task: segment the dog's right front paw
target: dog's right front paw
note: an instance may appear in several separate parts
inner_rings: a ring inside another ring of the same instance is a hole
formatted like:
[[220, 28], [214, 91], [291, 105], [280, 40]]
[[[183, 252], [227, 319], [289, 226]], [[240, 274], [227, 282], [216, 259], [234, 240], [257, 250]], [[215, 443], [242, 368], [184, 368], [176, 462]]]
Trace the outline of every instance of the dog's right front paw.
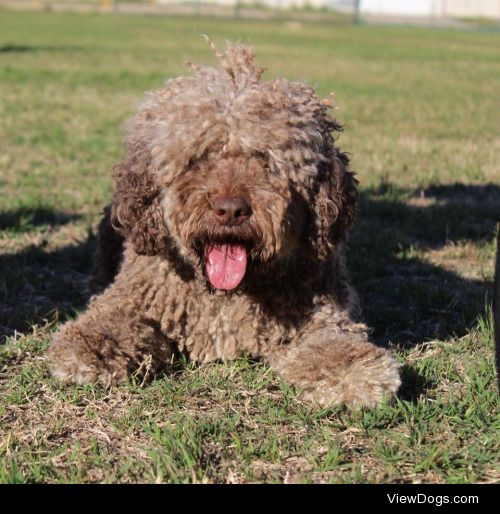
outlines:
[[113, 371], [106, 367], [103, 360], [93, 348], [98, 348], [97, 341], [89, 341], [71, 321], [55, 336], [53, 342], [46, 355], [53, 376], [64, 383], [74, 383], [80, 385], [99, 382], [107, 386], [116, 381], [125, 378], [125, 376], [119, 376], [118, 371]]
[[103, 384], [108, 387], [116, 378], [108, 371], [98, 367], [94, 364], [85, 362], [80, 355], [65, 348], [59, 348], [58, 345], [53, 345], [48, 351], [46, 356], [48, 360], [52, 375], [63, 383], [72, 383], [81, 385], [86, 384], [99, 382]]

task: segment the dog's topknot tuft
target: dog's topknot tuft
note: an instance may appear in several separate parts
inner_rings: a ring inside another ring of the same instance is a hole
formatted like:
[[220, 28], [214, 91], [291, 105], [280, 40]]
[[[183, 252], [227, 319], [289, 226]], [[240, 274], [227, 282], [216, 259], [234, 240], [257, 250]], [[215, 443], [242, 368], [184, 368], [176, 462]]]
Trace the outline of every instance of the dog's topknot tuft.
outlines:
[[214, 54], [219, 60], [222, 67], [230, 77], [237, 89], [242, 89], [259, 82], [262, 75], [266, 70], [266, 68], [256, 66], [254, 62], [255, 56], [251, 48], [239, 43], [234, 43], [226, 42], [226, 49], [224, 53], [219, 52], [214, 44], [207, 35], [204, 35], [205, 40], [212, 50]]

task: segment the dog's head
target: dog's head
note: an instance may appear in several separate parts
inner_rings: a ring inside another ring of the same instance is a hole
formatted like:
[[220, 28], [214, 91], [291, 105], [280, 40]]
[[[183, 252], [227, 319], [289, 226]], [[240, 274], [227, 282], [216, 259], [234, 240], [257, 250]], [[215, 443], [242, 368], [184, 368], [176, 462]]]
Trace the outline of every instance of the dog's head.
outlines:
[[266, 264], [295, 256], [308, 260], [325, 260], [335, 245], [344, 239], [347, 229], [353, 220], [357, 195], [355, 178], [347, 169], [348, 158], [335, 148], [332, 132], [341, 129], [329, 113], [329, 103], [318, 99], [313, 90], [301, 83], [279, 79], [269, 82], [259, 82], [263, 69], [255, 67], [251, 49], [237, 45], [228, 47], [224, 55], [217, 54], [221, 62], [221, 68], [202, 68], [193, 66], [194, 75], [168, 80], [164, 88], [150, 95], [131, 124], [125, 144], [125, 157], [115, 170], [115, 193], [112, 206], [112, 220], [116, 229], [133, 243], [136, 253], [151, 255], [161, 254], [174, 247], [183, 258], [201, 270], [214, 288], [232, 290], [242, 283], [249, 267], [255, 270], [266, 268]]

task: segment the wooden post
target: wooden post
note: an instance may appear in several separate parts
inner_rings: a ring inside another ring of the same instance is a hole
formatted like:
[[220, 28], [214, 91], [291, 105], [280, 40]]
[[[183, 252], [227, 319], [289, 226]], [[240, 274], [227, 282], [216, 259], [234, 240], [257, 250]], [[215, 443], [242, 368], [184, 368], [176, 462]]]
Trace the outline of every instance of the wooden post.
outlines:
[[496, 365], [498, 388], [500, 394], [500, 221], [497, 225], [497, 250], [494, 282], [493, 305], [494, 333], [495, 349]]
[[234, 18], [240, 18], [241, 12], [241, 2], [240, 0], [236, 0], [235, 2], [234, 9]]
[[447, 16], [447, 0], [442, 0], [441, 3], [441, 16], [442, 18], [446, 18]]
[[360, 16], [360, 12], [361, 0], [354, 0], [354, 22], [355, 24], [359, 24], [361, 19]]

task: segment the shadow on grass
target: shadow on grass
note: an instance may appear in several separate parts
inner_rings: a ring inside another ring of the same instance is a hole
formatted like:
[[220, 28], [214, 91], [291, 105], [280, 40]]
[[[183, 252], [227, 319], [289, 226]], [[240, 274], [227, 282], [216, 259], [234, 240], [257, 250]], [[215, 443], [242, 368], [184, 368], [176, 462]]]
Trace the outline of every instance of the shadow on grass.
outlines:
[[42, 45], [38, 46], [32, 45], [8, 44], [0, 46], [0, 54], [5, 53], [33, 53], [37, 52], [70, 51], [79, 50], [79, 47], [65, 46], [50, 46]]
[[400, 371], [402, 383], [398, 391], [397, 396], [401, 399], [409, 402], [416, 403], [421, 395], [425, 395], [426, 391], [435, 387], [436, 383], [419, 374], [415, 369], [406, 364], [402, 366]]
[[46, 207], [40, 207], [36, 208], [22, 208], [12, 211], [0, 212], [0, 230], [20, 232], [24, 232], [30, 229], [46, 225], [52, 227], [60, 226], [81, 218], [81, 216], [74, 214], [68, 214], [57, 212], [50, 208]]
[[[492, 184], [482, 185], [455, 185], [433, 186], [419, 190], [401, 191], [387, 185], [363, 193], [360, 200], [360, 213], [350, 239], [349, 265], [355, 285], [360, 295], [366, 321], [374, 329], [373, 338], [380, 344], [393, 343], [404, 347], [438, 338], [443, 339], [463, 335], [473, 327], [478, 315], [484, 312], [486, 303], [490, 301], [491, 282], [486, 279], [466, 279], [457, 272], [467, 273], [477, 265], [477, 256], [474, 252], [490, 244], [493, 238], [495, 224], [500, 217], [500, 186]], [[423, 251], [433, 253], [433, 262], [423, 258]]]
[[[87, 274], [90, 269], [95, 241], [94, 236], [89, 236], [85, 241], [54, 250], [45, 250], [43, 241], [39, 244], [29, 246], [21, 251], [0, 253], [0, 343], [16, 331], [27, 332], [33, 323], [62, 318], [85, 305], [89, 296], [86, 285]], [[23, 208], [15, 211], [0, 212], [0, 230], [4, 231], [6, 240], [11, 234], [22, 235], [36, 230], [43, 235], [45, 229], [48, 233], [55, 228], [79, 219], [79, 215], [62, 213], [42, 207], [34, 209]]]

